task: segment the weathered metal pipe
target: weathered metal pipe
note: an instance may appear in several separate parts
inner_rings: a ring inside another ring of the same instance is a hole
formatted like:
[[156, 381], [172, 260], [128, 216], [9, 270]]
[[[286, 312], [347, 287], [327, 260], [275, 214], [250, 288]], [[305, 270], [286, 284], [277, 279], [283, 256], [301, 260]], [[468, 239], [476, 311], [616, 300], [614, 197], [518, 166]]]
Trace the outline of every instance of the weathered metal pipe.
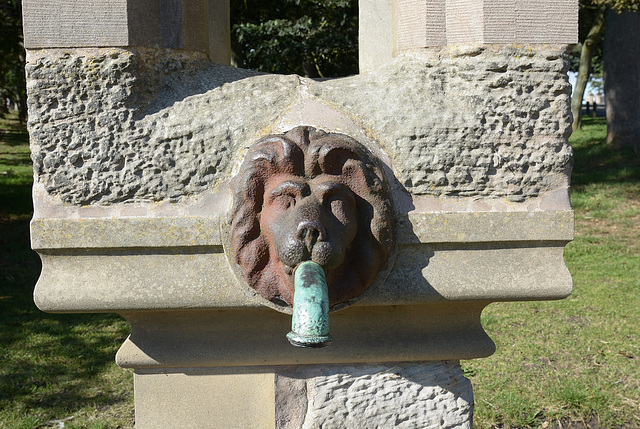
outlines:
[[294, 272], [294, 284], [295, 290], [293, 304], [292, 331], [287, 334], [287, 338], [292, 345], [300, 347], [310, 347], [317, 348], [327, 346], [332, 340], [329, 330], [329, 305], [328, 290], [324, 270], [318, 263], [307, 261], [300, 264]]

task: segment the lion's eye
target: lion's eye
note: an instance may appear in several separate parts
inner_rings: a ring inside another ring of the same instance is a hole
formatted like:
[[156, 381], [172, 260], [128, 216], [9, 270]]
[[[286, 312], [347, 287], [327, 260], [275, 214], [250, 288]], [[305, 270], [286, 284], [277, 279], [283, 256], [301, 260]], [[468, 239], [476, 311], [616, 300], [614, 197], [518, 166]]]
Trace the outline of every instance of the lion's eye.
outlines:
[[346, 195], [343, 193], [335, 193], [328, 196], [325, 200], [325, 206], [340, 222], [345, 223], [352, 216], [354, 203], [353, 199], [350, 195]]
[[286, 194], [282, 193], [284, 194], [280, 194], [275, 197], [275, 201], [277, 205], [286, 210], [290, 209], [294, 207], [296, 203], [296, 199], [294, 195]]
[[345, 213], [345, 201], [339, 198], [330, 198], [329, 203], [330, 209], [333, 214], [339, 216], [339, 217], [343, 217]]
[[279, 210], [287, 210], [295, 206], [297, 202], [304, 194], [305, 190], [309, 190], [308, 185], [303, 182], [291, 180], [287, 180], [280, 183], [274, 188], [270, 189], [268, 192], [268, 204], [273, 206]]

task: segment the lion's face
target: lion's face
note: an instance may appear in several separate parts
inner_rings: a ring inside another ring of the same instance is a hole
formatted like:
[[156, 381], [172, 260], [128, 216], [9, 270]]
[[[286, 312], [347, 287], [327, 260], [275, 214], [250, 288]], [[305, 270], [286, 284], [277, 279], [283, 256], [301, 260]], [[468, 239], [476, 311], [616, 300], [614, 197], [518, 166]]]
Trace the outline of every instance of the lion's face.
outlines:
[[235, 183], [234, 204], [231, 215], [233, 251], [248, 283], [264, 297], [274, 302], [283, 301], [290, 305], [293, 301], [293, 270], [303, 261], [312, 260], [324, 268], [328, 283], [330, 304], [334, 305], [358, 296], [372, 283], [378, 271], [383, 268], [392, 247], [392, 212], [389, 191], [380, 165], [370, 152], [350, 137], [339, 134], [327, 134], [308, 127], [298, 127], [284, 135], [266, 137], [257, 142], [250, 150]]
[[308, 181], [300, 177], [284, 176], [276, 176], [267, 183], [260, 221], [261, 228], [267, 237], [268, 242], [272, 243], [279, 261], [284, 264], [288, 273], [292, 273], [296, 266], [303, 261], [311, 260], [322, 266], [326, 273], [339, 267], [344, 263], [347, 250], [356, 237], [358, 225], [355, 196], [348, 186], [325, 174]]

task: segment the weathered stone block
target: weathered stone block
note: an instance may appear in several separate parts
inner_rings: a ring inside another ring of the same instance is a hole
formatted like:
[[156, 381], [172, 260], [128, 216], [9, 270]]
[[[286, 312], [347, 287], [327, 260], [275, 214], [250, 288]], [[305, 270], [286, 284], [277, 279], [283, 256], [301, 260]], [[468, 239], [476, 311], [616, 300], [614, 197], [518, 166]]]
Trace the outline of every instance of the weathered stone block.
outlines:
[[292, 107], [307, 94], [322, 104], [335, 106], [334, 115], [346, 114], [374, 133], [377, 143], [390, 155], [398, 181], [413, 195], [433, 195], [502, 197], [518, 202], [566, 186], [572, 151], [566, 141], [571, 129], [567, 109], [571, 89], [566, 77], [567, 57], [561, 49], [508, 47], [497, 50], [478, 48], [470, 50], [452, 49], [443, 50], [439, 61], [414, 56], [399, 58], [373, 73], [319, 83], [293, 76], [260, 75], [242, 70], [207, 64], [203, 58], [193, 54], [148, 50], [93, 50], [71, 55], [61, 51], [55, 56], [30, 53], [27, 71], [29, 78], [30, 127], [35, 173], [47, 192], [73, 204], [107, 204], [146, 201], [177, 201], [217, 185], [228, 176], [232, 160], [241, 146], [267, 132], [285, 110]]
[[168, 427], [201, 428], [205, 422], [208, 428], [240, 429], [249, 428], [288, 429], [333, 428], [395, 428], [456, 429], [470, 428], [473, 404], [471, 383], [464, 377], [457, 361], [435, 362], [346, 365], [301, 365], [270, 368], [258, 367], [188, 368], [161, 370], [136, 370], [135, 375], [135, 395], [141, 399], [136, 405], [136, 428], [156, 428], [159, 422]]
[[222, 64], [228, 64], [230, 55], [229, 26], [229, 0], [185, 0], [173, 1], [135, 0], [94, 0], [89, 2], [80, 0], [24, 0], [22, 4], [23, 12], [24, 44], [27, 49], [101, 47], [146, 47], [184, 49], [207, 53], [212, 61]]

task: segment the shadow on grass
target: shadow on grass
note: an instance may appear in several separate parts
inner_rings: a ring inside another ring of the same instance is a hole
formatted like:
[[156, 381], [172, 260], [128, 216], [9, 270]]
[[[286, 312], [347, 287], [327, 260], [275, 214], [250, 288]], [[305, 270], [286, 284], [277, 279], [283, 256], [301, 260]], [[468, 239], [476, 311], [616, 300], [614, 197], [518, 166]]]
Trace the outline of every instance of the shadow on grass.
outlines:
[[0, 427], [32, 428], [47, 426], [47, 421], [72, 416], [70, 427], [98, 427], [95, 418], [108, 420], [102, 427], [129, 426], [133, 423], [131, 374], [115, 367], [114, 358], [116, 351], [128, 334], [129, 326], [120, 316], [100, 314], [46, 314], [37, 309], [33, 301], [33, 290], [41, 270], [41, 263], [37, 254], [30, 249], [29, 224], [33, 211], [31, 196], [32, 172], [25, 126], [10, 118], [0, 118]]
[[[5, 184], [0, 181], [0, 222], [4, 223], [10, 219], [26, 219], [26, 226], [23, 225], [19, 226], [27, 229], [27, 233], [26, 237], [28, 240], [28, 221], [32, 215], [32, 211], [31, 184]], [[8, 227], [2, 227], [7, 232]]]
[[31, 165], [30, 154], [28, 153], [17, 153], [19, 154], [14, 154], [10, 157], [0, 157], [0, 163], [7, 166], [18, 167], [27, 165]]
[[575, 133], [571, 140], [574, 152], [574, 165], [571, 182], [573, 188], [580, 188], [592, 184], [636, 182], [640, 181], [640, 159], [631, 148], [613, 149], [607, 145], [605, 137], [598, 137], [591, 131], [598, 127], [606, 126], [606, 118], [584, 118], [582, 130]]
[[[9, 335], [3, 335], [0, 345], [10, 357], [4, 359], [3, 368], [0, 374], [0, 402], [18, 403], [28, 408], [39, 408], [52, 409], [53, 414], [61, 414], [53, 410], [81, 406], [89, 400], [94, 405], [112, 405], [125, 399], [108, 391], [96, 390], [95, 378], [104, 371], [107, 366], [112, 366], [115, 352], [126, 335], [125, 328], [120, 329], [116, 332], [100, 329], [118, 322], [116, 316], [105, 315], [91, 316], [58, 316], [44, 315], [36, 310], [29, 315], [23, 314], [18, 321], [10, 321]], [[87, 327], [95, 332], [82, 335], [77, 331], [79, 326]]]
[[10, 131], [4, 130], [0, 130], [0, 138], [6, 145], [11, 146], [17, 146], [24, 145], [28, 140], [28, 134], [26, 130]]
[[[114, 366], [114, 354], [128, 333], [128, 326], [118, 315], [88, 314], [78, 315], [64, 314], [58, 315], [46, 314], [37, 309], [32, 299], [33, 289], [41, 269], [39, 257], [30, 249], [29, 230], [30, 211], [25, 212], [14, 208], [11, 214], [0, 214], [0, 361], [0, 410], [22, 410], [30, 415], [39, 415], [45, 418], [64, 415], [72, 410], [78, 410], [90, 403], [92, 407], [103, 407], [130, 400], [118, 386], [105, 386], [99, 381], [107, 369]], [[26, 187], [21, 186], [9, 191], [2, 189], [2, 197], [27, 191], [25, 198], [30, 195]]]

